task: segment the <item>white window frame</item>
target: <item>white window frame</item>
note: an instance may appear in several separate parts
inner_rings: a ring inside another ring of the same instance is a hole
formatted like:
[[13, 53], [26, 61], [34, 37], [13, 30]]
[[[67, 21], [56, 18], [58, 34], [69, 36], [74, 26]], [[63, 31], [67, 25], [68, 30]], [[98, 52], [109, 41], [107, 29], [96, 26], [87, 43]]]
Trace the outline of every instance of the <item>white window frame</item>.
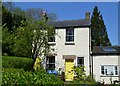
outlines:
[[[48, 44], [55, 44], [56, 38], [55, 39], [55, 34], [53, 35], [48, 37]], [[49, 38], [53, 38], [53, 41], [49, 41]], [[57, 31], [55, 30], [54, 30], [55, 32]]]
[[[103, 76], [118, 76], [119, 74], [119, 72], [118, 65], [101, 65], [100, 68], [100, 74]], [[117, 66], [117, 71], [116, 69]], [[102, 67], [103, 67], [103, 68], [102, 69]], [[103, 72], [103, 73], [102, 74], [102, 72]]]
[[[78, 57], [77, 58], [77, 66], [84, 66], [84, 57]], [[83, 60], [83, 64], [78, 65], [78, 59], [80, 59], [81, 58]]]
[[[66, 40], [65, 39], [66, 43], [73, 43], [74, 41], [74, 28], [67, 28], [66, 30], [66, 34], [65, 38]], [[73, 34], [71, 35], [67, 35], [67, 30], [71, 30], [72, 29], [73, 30]], [[73, 40], [72, 41], [68, 41], [67, 38], [68, 37], [73, 37]]]
[[[55, 61], [55, 56], [48, 56], [46, 57], [46, 66], [48, 71], [50, 68], [49, 68], [50, 65], [54, 65], [55, 68], [55, 62], [52, 62], [52, 63], [49, 61], [50, 60], [50, 58], [54, 58], [54, 61]], [[54, 68], [54, 69], [56, 69]]]
[[53, 36], [50, 36], [52, 38], [53, 37], [54, 39], [54, 41], [49, 41], [49, 36], [48, 38], [48, 44], [57, 44], [55, 42], [55, 37]]

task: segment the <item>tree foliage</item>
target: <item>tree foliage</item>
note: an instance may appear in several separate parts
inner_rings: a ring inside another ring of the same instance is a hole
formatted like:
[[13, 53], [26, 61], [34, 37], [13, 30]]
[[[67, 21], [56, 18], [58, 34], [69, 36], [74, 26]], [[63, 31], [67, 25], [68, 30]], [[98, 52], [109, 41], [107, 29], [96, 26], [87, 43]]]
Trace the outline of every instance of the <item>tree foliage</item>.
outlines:
[[10, 13], [14, 13], [13, 12], [15, 8], [15, 4], [12, 2], [3, 2], [3, 6], [6, 7], [6, 8]]
[[[43, 54], [44, 53], [45, 55], [48, 51], [49, 53], [49, 46], [47, 42], [48, 42], [48, 36], [51, 35], [52, 31], [53, 31], [52, 27], [47, 26], [42, 17], [41, 14], [43, 10], [42, 8], [34, 9], [36, 8], [30, 8], [26, 11], [21, 10], [21, 8], [17, 7], [15, 7], [13, 3], [11, 3], [7, 2], [9, 3], [4, 3], [2, 7], [2, 26], [3, 33], [2, 40], [3, 38], [2, 47], [3, 52], [1, 53], [7, 53], [8, 55], [25, 56], [34, 58], [35, 59], [39, 54], [39, 56]], [[50, 18], [49, 20], [55, 19], [54, 14], [48, 14], [49, 18]]]
[[81, 83], [86, 84], [84, 83], [91, 84], [95, 84], [96, 82], [94, 76], [93, 79], [90, 75], [86, 75], [85, 66], [81, 66], [77, 67], [74, 67], [74, 71], [76, 75], [76, 77], [74, 77], [74, 83], [76, 83], [83, 84]]
[[[3, 6], [2, 7], [2, 26], [5, 24], [6, 27], [10, 29], [8, 30], [11, 31], [13, 24], [13, 18], [11, 13]], [[9, 20], [9, 21], [8, 22], [8, 20]]]
[[13, 46], [13, 50], [15, 54], [19, 56], [20, 55], [21, 55], [29, 57], [33, 57], [31, 58], [36, 59], [39, 55], [41, 58], [41, 56], [45, 55], [50, 51], [49, 48], [50, 50], [48, 43], [48, 37], [52, 35], [53, 34], [49, 34], [49, 33], [53, 33], [53, 29], [54, 30], [52, 27], [49, 26], [49, 28], [42, 20], [38, 21], [34, 20], [34, 22], [32, 21], [24, 23], [26, 22], [23, 22], [22, 26], [18, 27], [15, 33], [15, 39], [14, 37], [15, 42]]
[[84, 80], [85, 80], [86, 76], [86, 72], [85, 74], [86, 71], [84, 69], [86, 68], [83, 66], [78, 66], [80, 67], [75, 67], [74, 69], [76, 76], [75, 80], [81, 80], [79, 81]]
[[99, 45], [107, 46], [111, 45], [110, 41], [107, 34], [106, 27], [104, 23], [103, 17], [101, 13], [100, 15], [100, 11], [99, 11], [97, 6], [95, 6], [95, 7], [92, 14], [91, 23], [92, 23], [91, 28], [92, 42], [92, 46], [101, 46]]
[[42, 18], [41, 15], [41, 14], [44, 9], [40, 8], [28, 8], [26, 11], [27, 16], [30, 18], [32, 18], [36, 20], [40, 20]]
[[32, 49], [31, 45], [32, 45], [31, 41], [32, 41], [31, 37], [32, 37], [29, 29], [24, 26], [23, 27], [23, 23], [21, 27], [20, 25], [17, 29], [14, 34], [14, 40], [13, 38], [14, 42], [12, 50], [16, 56], [24, 56], [31, 57], [31, 49], [32, 51], [31, 47]]
[[13, 39], [14, 35], [9, 32], [7, 28], [3, 27], [2, 28], [2, 50], [3, 56], [5, 52], [6, 53], [9, 55], [14, 55], [14, 53], [12, 52], [12, 48], [14, 41], [13, 43]]
[[22, 20], [25, 21], [25, 17], [21, 16], [23, 15], [16, 14], [12, 12], [9, 11], [6, 7], [2, 5], [2, 42], [3, 40], [2, 45], [2, 52], [3, 54], [6, 53], [9, 55], [15, 55], [13, 51], [12, 52], [14, 41], [13, 37], [14, 38], [15, 37], [14, 34], [16, 30], [16, 28], [20, 26]]
[[[26, 15], [30, 18], [32, 18], [36, 20], [40, 20], [43, 19], [42, 14], [42, 12], [45, 10], [42, 8], [28, 8], [26, 11]], [[49, 20], [47, 21], [53, 21], [57, 19], [57, 15], [54, 13], [47, 13], [48, 17]]]

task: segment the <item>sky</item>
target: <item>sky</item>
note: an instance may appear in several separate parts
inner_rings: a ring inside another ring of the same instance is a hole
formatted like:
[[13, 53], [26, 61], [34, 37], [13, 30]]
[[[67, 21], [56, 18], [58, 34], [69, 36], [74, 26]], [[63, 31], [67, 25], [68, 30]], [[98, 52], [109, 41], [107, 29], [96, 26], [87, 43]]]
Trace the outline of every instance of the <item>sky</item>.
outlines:
[[1, 0], [4, 2], [12, 1], [13, 2], [119, 2], [119, 0]]
[[116, 2], [15, 2], [15, 6], [18, 7], [23, 8], [21, 9], [25, 10], [29, 8], [42, 8], [46, 10], [47, 10], [48, 13], [54, 13], [56, 14], [58, 18], [57, 20], [71, 20], [84, 19], [85, 17], [85, 12], [90, 12], [92, 16], [93, 7], [98, 6], [98, 8], [103, 17], [104, 22], [106, 26], [107, 32], [110, 40], [113, 46], [114, 45], [118, 45], [118, 3]]

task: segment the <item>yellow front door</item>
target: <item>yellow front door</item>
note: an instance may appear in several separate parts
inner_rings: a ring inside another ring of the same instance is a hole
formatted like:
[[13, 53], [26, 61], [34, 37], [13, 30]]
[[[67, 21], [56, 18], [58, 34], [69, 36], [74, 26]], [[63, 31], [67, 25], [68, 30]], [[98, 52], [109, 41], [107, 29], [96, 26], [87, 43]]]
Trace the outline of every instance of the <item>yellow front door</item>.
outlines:
[[74, 73], [73, 69], [74, 65], [74, 60], [72, 59], [65, 59], [65, 81], [73, 81]]

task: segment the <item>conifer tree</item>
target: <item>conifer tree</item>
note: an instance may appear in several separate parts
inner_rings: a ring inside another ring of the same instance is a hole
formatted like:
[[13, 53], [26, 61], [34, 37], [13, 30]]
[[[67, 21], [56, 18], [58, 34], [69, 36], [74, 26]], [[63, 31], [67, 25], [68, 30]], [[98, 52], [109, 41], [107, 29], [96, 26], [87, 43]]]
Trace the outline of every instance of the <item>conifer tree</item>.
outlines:
[[98, 7], [96, 5], [95, 7], [92, 14], [91, 21], [91, 33], [92, 39], [91, 40], [92, 46], [102, 46], [100, 45], [105, 46], [110, 46], [111, 44], [110, 39], [109, 41], [108, 35], [106, 29], [106, 27], [104, 23], [103, 17], [99, 10], [98, 11]]

